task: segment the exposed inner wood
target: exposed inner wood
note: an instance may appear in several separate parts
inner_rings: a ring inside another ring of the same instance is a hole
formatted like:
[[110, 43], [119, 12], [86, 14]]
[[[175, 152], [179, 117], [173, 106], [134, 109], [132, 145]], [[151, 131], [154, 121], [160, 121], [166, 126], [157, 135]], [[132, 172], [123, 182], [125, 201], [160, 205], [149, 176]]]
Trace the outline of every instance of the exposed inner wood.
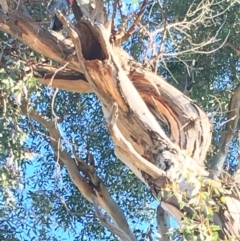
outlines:
[[[37, 65], [33, 66], [37, 80], [43, 84], [74, 92], [94, 92], [101, 101], [105, 116], [107, 119], [116, 103], [118, 110], [118, 117], [113, 126], [109, 129], [116, 146], [116, 155], [144, 182], [149, 186], [154, 194], [171, 183], [177, 182], [181, 191], [187, 190], [188, 194], [187, 198], [192, 198], [195, 194], [190, 194], [194, 190], [198, 192], [201, 188], [198, 177], [208, 178], [208, 172], [204, 170], [203, 164], [205, 160], [208, 148], [211, 142], [211, 125], [205, 112], [193, 101], [168, 83], [161, 77], [144, 68], [141, 64], [136, 62], [125, 52], [116, 45], [110, 41], [110, 30], [103, 23], [107, 23], [107, 19], [96, 24], [89, 19], [82, 18], [75, 27], [70, 26], [64, 17], [59, 14], [71, 38], [67, 40], [38, 26], [36, 22], [19, 11], [8, 16], [0, 10], [0, 30], [10, 34], [37, 52], [55, 61], [61, 65], [67, 65], [66, 69], [60, 70], [56, 67], [45, 65]], [[221, 235], [225, 234], [228, 238], [232, 235], [239, 236], [239, 216], [240, 210], [237, 209], [240, 205], [239, 196], [231, 194], [227, 196], [226, 210], [220, 210], [216, 215], [216, 222], [223, 227]], [[88, 200], [92, 201], [91, 196], [93, 192], [80, 176], [75, 164], [67, 158], [61, 157], [66, 166], [74, 183]], [[106, 191], [104, 186], [99, 184], [99, 192], [95, 192], [99, 205], [110, 213], [117, 221], [117, 216], [115, 217], [112, 208], [115, 204]], [[181, 210], [175, 195], [171, 200], [163, 197], [163, 208], [176, 218], [185, 212], [190, 216], [191, 212], [187, 209]], [[31, 117], [43, 122], [56, 140], [51, 146], [56, 149], [57, 142], [60, 138], [52, 124], [33, 113]], [[164, 123], [169, 126], [167, 131], [163, 129], [160, 123]], [[236, 207], [237, 215], [233, 213], [232, 205]], [[95, 15], [102, 20], [104, 14]], [[177, 179], [180, 172], [184, 178]], [[191, 180], [186, 179], [191, 173]], [[230, 122], [231, 128], [236, 124]], [[61, 149], [63, 157], [66, 154]], [[212, 187], [217, 184], [213, 181]], [[237, 114], [232, 111], [233, 115]]]

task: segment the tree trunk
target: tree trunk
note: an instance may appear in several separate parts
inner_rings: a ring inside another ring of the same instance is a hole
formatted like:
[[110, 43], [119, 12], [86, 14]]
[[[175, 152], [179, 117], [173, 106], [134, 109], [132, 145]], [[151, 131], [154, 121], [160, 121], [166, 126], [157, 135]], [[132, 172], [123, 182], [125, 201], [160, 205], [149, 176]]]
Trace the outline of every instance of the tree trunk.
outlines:
[[[60, 88], [65, 90], [79, 92], [94, 92], [100, 99], [109, 130], [115, 144], [115, 155], [127, 166], [149, 187], [154, 195], [158, 198], [163, 209], [180, 223], [185, 215], [191, 219], [194, 212], [192, 205], [181, 205], [180, 196], [182, 195], [185, 203], [195, 199], [201, 204], [207, 200], [199, 200], [199, 193], [206, 193], [209, 189], [213, 190], [218, 189], [220, 193], [217, 197], [211, 196], [213, 203], [209, 204], [215, 212], [213, 219], [214, 223], [222, 228], [219, 233], [221, 239], [235, 237], [240, 237], [240, 205], [239, 194], [237, 185], [231, 189], [219, 179], [212, 180], [208, 172], [204, 168], [204, 163], [211, 140], [211, 125], [208, 117], [196, 103], [168, 83], [161, 77], [144, 68], [141, 64], [136, 62], [123, 50], [118, 45], [118, 41], [113, 40], [109, 23], [102, 8], [98, 8], [88, 19], [84, 18], [73, 28], [59, 12], [58, 15], [67, 30], [71, 40], [63, 40], [60, 35], [51, 33], [37, 26], [34, 21], [19, 11], [9, 17], [0, 11], [0, 30], [8, 33], [15, 37], [31, 48], [47, 57], [67, 66], [66, 70], [59, 70], [56, 75], [57, 68], [36, 64], [32, 66], [37, 73], [36, 77], [40, 83]], [[222, 196], [226, 197], [219, 210], [214, 210]], [[196, 223], [200, 222], [201, 218], [195, 217]], [[167, 191], [171, 190], [171, 199]], [[230, 183], [231, 177], [226, 181]], [[186, 191], [186, 196], [182, 194]], [[207, 217], [207, 212], [203, 214]]]

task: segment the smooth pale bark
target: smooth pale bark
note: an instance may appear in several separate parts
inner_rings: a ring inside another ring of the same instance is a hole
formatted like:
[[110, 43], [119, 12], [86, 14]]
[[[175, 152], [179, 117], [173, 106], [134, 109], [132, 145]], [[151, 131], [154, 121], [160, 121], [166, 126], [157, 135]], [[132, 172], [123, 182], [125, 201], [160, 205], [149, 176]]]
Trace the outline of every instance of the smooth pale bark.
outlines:
[[[130, 240], [135, 241], [136, 239], [130, 228], [125, 216], [123, 212], [119, 206], [114, 200], [109, 193], [106, 187], [102, 181], [97, 175], [95, 171], [94, 165], [88, 165], [79, 158], [77, 163], [62, 147], [61, 142], [60, 136], [61, 137], [57, 124], [49, 119], [38, 114], [33, 111], [28, 111], [28, 106], [22, 106], [22, 113], [27, 116], [39, 122], [46, 128], [50, 135], [51, 141], [51, 145], [56, 156], [58, 161], [64, 164], [73, 182], [85, 198], [90, 202], [98, 204], [102, 208], [108, 213], [112, 219], [114, 223], [112, 226], [106, 225], [106, 227], [111, 229], [114, 225], [116, 226], [114, 230], [120, 229], [125, 236], [129, 238], [124, 240]], [[80, 172], [84, 173], [88, 178], [84, 177]], [[117, 235], [119, 233], [114, 233]]]
[[[10, 17], [10, 21], [6, 21], [7, 17], [1, 12], [0, 17], [0, 30], [9, 33], [36, 51], [79, 73], [74, 81], [79, 81], [75, 91], [81, 91], [80, 83], [86, 82], [85, 90], [89, 87], [89, 91], [94, 91], [101, 101], [109, 129], [115, 143], [117, 156], [145, 183], [149, 186], [154, 195], [177, 182], [181, 191], [187, 190], [187, 197], [188, 201], [199, 193], [202, 189], [222, 186], [220, 182], [212, 180], [208, 177], [208, 173], [203, 166], [211, 139], [211, 127], [208, 117], [197, 104], [169, 84], [161, 77], [144, 68], [110, 40], [110, 29], [107, 19], [102, 20], [103, 14], [93, 13], [94, 18], [83, 19], [76, 25], [76, 29], [67, 22], [63, 16], [59, 15], [72, 41], [67, 42], [38, 27], [35, 22], [18, 11]], [[226, 196], [226, 206], [215, 213], [214, 222], [223, 228], [219, 233], [221, 238], [225, 237], [240, 236], [240, 204], [238, 192], [230, 192], [223, 189], [222, 193]], [[166, 192], [162, 191], [161, 206], [164, 210], [180, 222], [183, 215], [191, 216], [193, 211], [188, 208], [180, 209], [179, 203], [176, 196], [168, 197]], [[62, 154], [62, 160], [68, 169], [74, 183], [88, 200], [92, 202], [88, 188], [79, 176], [79, 170]], [[105, 187], [100, 185], [100, 196], [95, 193], [99, 203], [117, 223], [118, 218], [112, 212], [113, 202], [105, 191]], [[66, 79], [61, 77], [54, 80], [54, 86], [68, 90], [72, 90]], [[121, 221], [117, 225], [131, 237], [131, 232], [126, 222]], [[55, 71], [48, 69], [51, 73], [45, 82], [40, 78], [43, 84], [50, 84], [52, 76]], [[162, 121], [168, 125], [170, 135], [166, 134], [161, 125]], [[199, 177], [207, 180], [204, 188], [200, 186]], [[55, 141], [60, 138], [55, 136]], [[95, 10], [104, 11], [101, 8]]]
[[167, 214], [161, 206], [160, 204], [157, 208], [157, 221], [158, 231], [161, 236], [161, 241], [168, 241], [169, 239], [168, 231], [169, 231], [170, 226], [168, 222], [169, 222], [169, 220], [167, 216], [166, 218]]
[[210, 164], [210, 168], [214, 173], [214, 174], [218, 176], [222, 173], [223, 166], [228, 154], [230, 142], [232, 141], [233, 137], [237, 135], [238, 134], [238, 138], [239, 138], [239, 134], [240, 133], [236, 133], [239, 120], [240, 102], [240, 85], [238, 85], [233, 92], [233, 94], [230, 102], [228, 114], [228, 118], [226, 124], [225, 129], [220, 141], [219, 150], [215, 156]]

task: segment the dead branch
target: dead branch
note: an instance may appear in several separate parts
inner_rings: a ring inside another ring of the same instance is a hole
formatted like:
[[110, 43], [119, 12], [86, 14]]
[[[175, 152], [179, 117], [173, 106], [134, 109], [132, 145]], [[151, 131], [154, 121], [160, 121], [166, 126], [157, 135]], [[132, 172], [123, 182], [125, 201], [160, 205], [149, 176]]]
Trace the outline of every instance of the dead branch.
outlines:
[[29, 64], [31, 68], [28, 68], [24, 69], [26, 73], [28, 73], [36, 78], [37, 81], [45, 85], [61, 89], [73, 92], [84, 93], [94, 92], [91, 88], [84, 75], [80, 73], [73, 70], [67, 68], [63, 70], [59, 70], [59, 68], [55, 66], [53, 66], [46, 64]]
[[[117, 103], [114, 103], [108, 119], [107, 120], [107, 124], [112, 137], [114, 142], [116, 145], [115, 153], [118, 153], [118, 155], [123, 156], [122, 152], [123, 153], [126, 153], [124, 158], [121, 159], [124, 160], [129, 160], [132, 164], [130, 168], [132, 167], [132, 171], [142, 180], [144, 181], [141, 174], [141, 170], [143, 170], [148, 173], [153, 177], [156, 179], [161, 176], [164, 176], [164, 172], [162, 171], [154, 165], [145, 159], [139, 154], [138, 154], [132, 146], [124, 137], [117, 127], [116, 123], [118, 116], [118, 107]], [[129, 167], [129, 162], [128, 165]]]

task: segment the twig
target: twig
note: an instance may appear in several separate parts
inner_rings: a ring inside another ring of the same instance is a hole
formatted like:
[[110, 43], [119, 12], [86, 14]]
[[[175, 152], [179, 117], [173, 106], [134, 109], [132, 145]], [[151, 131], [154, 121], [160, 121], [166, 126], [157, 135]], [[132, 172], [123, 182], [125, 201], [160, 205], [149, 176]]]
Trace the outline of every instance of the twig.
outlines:
[[58, 198], [59, 198], [60, 201], [66, 210], [69, 214], [74, 215], [80, 217], [85, 217], [83, 216], [87, 217], [86, 216], [93, 218], [94, 218], [95, 215], [92, 215], [92, 216], [88, 214], [88, 215], [84, 213], [74, 212], [69, 209], [66, 203], [62, 198], [57, 196], [58, 195], [54, 195]]
[[[57, 94], [59, 90], [57, 87], [53, 95], [53, 97], [51, 103], [51, 110], [53, 117], [54, 115], [55, 121], [55, 125], [57, 128], [57, 123], [60, 118], [60, 117], [57, 116], [54, 110], [54, 105]], [[66, 64], [59, 68], [55, 70], [55, 71], [48, 86], [52, 85], [53, 80], [58, 72], [66, 68], [66, 67], [69, 63], [68, 61]]]
[[65, 69], [69, 63], [68, 61], [66, 64], [59, 68], [55, 70], [53, 76], [52, 75], [51, 80], [48, 86], [48, 87], [51, 86], [54, 79], [58, 72], [60, 72], [60, 71]]
[[56, 90], [54, 92], [53, 97], [51, 103], [51, 108], [52, 114], [55, 118], [56, 120], [56, 122], [59, 118], [56, 114], [54, 110], [54, 104], [57, 94], [59, 90], [57, 87]]
[[176, 53], [171, 53], [161, 54], [166, 57], [167, 57], [179, 55], [186, 53], [191, 52], [191, 51], [195, 53], [208, 54], [214, 53], [215, 52], [223, 47], [230, 34], [230, 32], [229, 32], [223, 43], [217, 48], [209, 51], [203, 51], [199, 50], [199, 49], [212, 43], [213, 41], [213, 39], [211, 39], [207, 41], [201, 46], [195, 47], [188, 50], [183, 51]]

